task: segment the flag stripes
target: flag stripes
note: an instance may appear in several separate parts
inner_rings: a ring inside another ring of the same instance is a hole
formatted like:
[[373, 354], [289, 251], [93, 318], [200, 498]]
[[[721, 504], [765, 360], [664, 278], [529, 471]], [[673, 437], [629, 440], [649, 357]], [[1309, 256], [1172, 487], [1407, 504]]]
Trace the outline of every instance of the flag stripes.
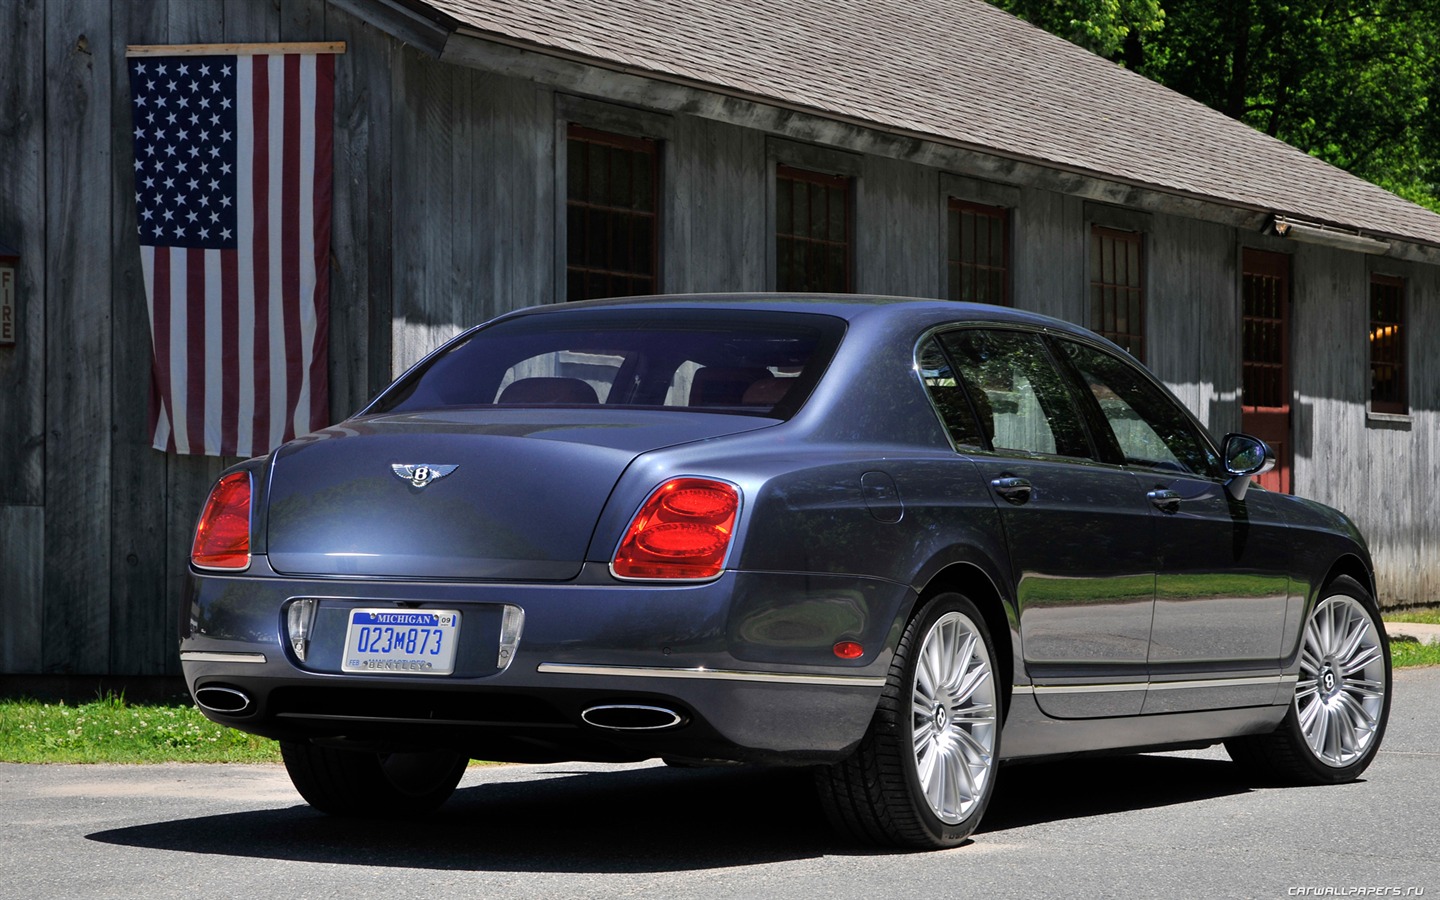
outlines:
[[154, 447], [182, 454], [252, 456], [327, 424], [328, 291], [334, 55], [276, 54], [242, 56], [149, 56], [129, 60], [135, 123], [137, 213], [154, 354], [152, 428]]

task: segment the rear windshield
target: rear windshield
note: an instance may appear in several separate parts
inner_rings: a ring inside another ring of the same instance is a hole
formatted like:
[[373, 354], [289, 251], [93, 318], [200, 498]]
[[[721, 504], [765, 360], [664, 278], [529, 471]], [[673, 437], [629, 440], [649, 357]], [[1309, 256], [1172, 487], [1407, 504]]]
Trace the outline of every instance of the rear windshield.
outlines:
[[366, 412], [379, 413], [492, 406], [512, 407], [597, 406], [741, 413], [786, 418], [801, 406], [830, 360], [844, 330], [844, 320], [824, 315], [736, 310], [610, 309], [516, 316], [473, 331], [398, 381]]

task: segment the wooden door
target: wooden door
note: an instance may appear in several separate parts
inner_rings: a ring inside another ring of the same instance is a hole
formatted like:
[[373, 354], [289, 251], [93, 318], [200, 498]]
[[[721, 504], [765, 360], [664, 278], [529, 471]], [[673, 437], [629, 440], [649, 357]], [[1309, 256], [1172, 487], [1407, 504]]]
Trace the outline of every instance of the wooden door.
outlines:
[[1289, 334], [1290, 294], [1290, 261], [1287, 254], [1243, 249], [1242, 266], [1242, 426], [1244, 431], [1264, 440], [1276, 451], [1277, 465], [1272, 471], [1260, 477], [1259, 483], [1267, 489], [1287, 493], [1292, 492], [1291, 473], [1292, 443]]

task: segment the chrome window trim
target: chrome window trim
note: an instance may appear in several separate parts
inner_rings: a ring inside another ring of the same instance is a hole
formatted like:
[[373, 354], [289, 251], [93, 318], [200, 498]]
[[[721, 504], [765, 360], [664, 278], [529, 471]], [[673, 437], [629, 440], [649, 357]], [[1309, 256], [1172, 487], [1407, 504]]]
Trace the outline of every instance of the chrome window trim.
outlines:
[[546, 674], [716, 680], [750, 682], [875, 688], [885, 686], [885, 676], [856, 676], [711, 669], [700, 667], [681, 668], [624, 666], [597, 664], [541, 663], [536, 672]]
[[1068, 694], [1075, 693], [1121, 693], [1151, 690], [1177, 690], [1296, 684], [1299, 675], [1277, 675], [1273, 676], [1260, 676], [1150, 682], [1134, 682], [1103, 684], [1030, 685], [1012, 685], [1012, 695]]

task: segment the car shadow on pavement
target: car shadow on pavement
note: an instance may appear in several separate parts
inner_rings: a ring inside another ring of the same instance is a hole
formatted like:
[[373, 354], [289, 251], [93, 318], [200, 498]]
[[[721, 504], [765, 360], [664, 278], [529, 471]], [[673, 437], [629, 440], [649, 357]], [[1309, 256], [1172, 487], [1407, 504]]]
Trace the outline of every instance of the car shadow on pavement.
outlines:
[[1181, 804], [1249, 792], [1254, 785], [1228, 760], [1158, 755], [1129, 755], [1006, 765], [1002, 770], [991, 804], [976, 833], [980, 835], [1049, 822]]
[[[659, 767], [569, 773], [561, 766], [532, 781], [498, 781], [461, 788], [439, 811], [421, 820], [359, 820], [328, 817], [303, 806], [177, 819], [91, 833], [88, 840], [117, 845], [198, 853], [364, 866], [524, 872], [659, 872], [742, 866], [831, 855], [882, 854], [884, 849], [857, 846], [831, 833], [818, 804], [808, 770], [735, 768], [688, 770]], [[1130, 757], [1121, 759], [1076, 760], [1005, 767], [980, 835], [1050, 821], [1195, 801], [1245, 791], [1224, 762], [1168, 757]]]

